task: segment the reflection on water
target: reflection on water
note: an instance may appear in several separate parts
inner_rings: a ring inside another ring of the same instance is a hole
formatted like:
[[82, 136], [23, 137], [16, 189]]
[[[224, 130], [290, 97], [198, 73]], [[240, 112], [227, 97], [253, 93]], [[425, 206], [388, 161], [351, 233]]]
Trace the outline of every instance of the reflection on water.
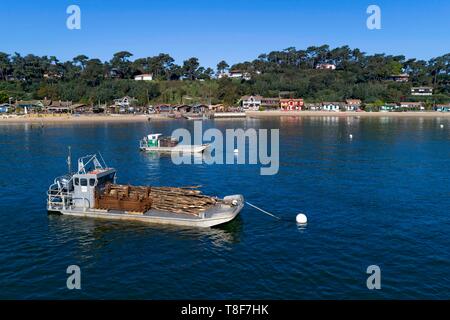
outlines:
[[307, 224], [297, 224], [297, 228], [300, 233], [302, 233], [306, 232], [307, 228]]
[[52, 214], [48, 216], [48, 223], [50, 232], [54, 235], [55, 239], [62, 244], [68, 241], [77, 240], [80, 247], [91, 255], [95, 254], [92, 250], [98, 249], [108, 244], [125, 239], [129, 239], [130, 235], [138, 241], [151, 238], [159, 235], [163, 235], [176, 240], [199, 240], [209, 243], [214, 246], [224, 248], [239, 242], [243, 226], [242, 220], [239, 215], [231, 222], [211, 228], [191, 228], [151, 224], [137, 221], [112, 221], [100, 219], [72, 217], [68, 216]]
[[179, 161], [183, 163], [203, 163], [201, 162], [211, 156], [211, 153], [207, 151], [208, 149], [203, 153], [174, 153], [173, 155], [170, 153], [150, 152], [142, 152], [142, 153], [147, 160], [152, 163], [156, 163], [160, 160], [162, 159], [166, 159], [171, 160], [172, 156], [176, 156]]

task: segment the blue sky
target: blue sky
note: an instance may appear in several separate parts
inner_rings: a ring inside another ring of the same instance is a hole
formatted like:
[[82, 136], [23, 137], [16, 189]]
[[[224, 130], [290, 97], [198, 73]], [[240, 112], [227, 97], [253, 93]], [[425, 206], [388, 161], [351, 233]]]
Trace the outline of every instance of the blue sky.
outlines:
[[[256, 58], [259, 54], [289, 47], [305, 48], [312, 45], [328, 44], [333, 47], [347, 44], [369, 53], [403, 54], [409, 57], [427, 59], [450, 52], [450, 1], [446, 0], [390, 0], [344, 0], [334, 1], [316, 0], [312, 1], [298, 0], [153, 0], [102, 1], [98, 0], [2, 0], [0, 25], [1, 41], [0, 51], [11, 53], [18, 52], [22, 54], [55, 55], [62, 60], [68, 60], [81, 53], [108, 61], [114, 52], [125, 50], [132, 52], [135, 58], [155, 55], [161, 52], [170, 53], [178, 63], [192, 56], [198, 57], [203, 66], [214, 66], [224, 58], [229, 64]], [[380, 5], [382, 16], [382, 30], [370, 30], [366, 28], [367, 7], [372, 4]], [[66, 9], [71, 3], [81, 7], [81, 30], [70, 30], [66, 28]]]

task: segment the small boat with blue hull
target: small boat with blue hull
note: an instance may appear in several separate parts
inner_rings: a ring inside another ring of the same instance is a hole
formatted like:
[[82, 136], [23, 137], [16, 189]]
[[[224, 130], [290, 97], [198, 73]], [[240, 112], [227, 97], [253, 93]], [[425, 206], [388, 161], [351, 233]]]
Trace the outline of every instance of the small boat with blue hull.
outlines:
[[109, 167], [95, 155], [91, 155], [78, 159], [78, 171], [55, 179], [54, 183], [49, 188], [47, 196], [47, 212], [82, 217], [97, 218], [117, 220], [131, 220], [157, 224], [163, 224], [194, 227], [211, 227], [231, 221], [237, 216], [244, 206], [244, 199], [242, 195], [233, 195], [220, 198], [203, 195], [197, 187], [159, 187], [120, 185], [116, 183], [116, 170]]

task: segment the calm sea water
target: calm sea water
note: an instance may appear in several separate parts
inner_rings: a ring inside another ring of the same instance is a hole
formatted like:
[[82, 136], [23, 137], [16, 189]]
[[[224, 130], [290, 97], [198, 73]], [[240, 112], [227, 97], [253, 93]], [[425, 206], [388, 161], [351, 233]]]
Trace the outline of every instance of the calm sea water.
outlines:
[[[193, 128], [193, 122], [171, 122], [44, 125], [0, 125], [0, 298], [39, 299], [99, 298], [104, 299], [268, 299], [413, 299], [417, 298], [450, 299], [450, 217], [450, 121], [443, 119], [422, 119], [302, 118], [289, 118], [207, 121], [203, 127], [232, 128], [280, 128], [280, 170], [276, 176], [260, 176], [258, 165], [173, 165], [170, 158], [144, 154], [137, 150], [137, 140], [151, 130], [168, 134], [178, 127]], [[109, 164], [119, 170], [119, 182], [143, 185], [202, 185], [205, 193], [219, 196], [241, 193], [251, 202], [288, 220], [280, 222], [246, 206], [237, 220], [223, 226], [205, 230], [152, 226], [136, 223], [103, 221], [48, 215], [45, 209], [46, 190], [56, 176], [66, 173], [65, 159], [68, 145], [72, 146], [74, 157], [100, 151]], [[68, 290], [66, 268], [73, 263], [81, 267], [81, 290]], [[368, 291], [366, 268], [375, 264], [381, 267], [381, 290]], [[295, 224], [295, 214], [305, 212], [309, 219], [308, 226], [300, 228]]]

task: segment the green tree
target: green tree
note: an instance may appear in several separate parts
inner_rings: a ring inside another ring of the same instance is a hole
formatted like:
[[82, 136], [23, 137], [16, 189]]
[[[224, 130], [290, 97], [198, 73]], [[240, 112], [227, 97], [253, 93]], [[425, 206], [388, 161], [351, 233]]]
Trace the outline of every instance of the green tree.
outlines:
[[114, 54], [112, 60], [111, 58], [110, 63], [111, 67], [116, 69], [120, 71], [122, 75], [126, 78], [130, 78], [133, 74], [132, 64], [129, 59], [129, 58], [133, 56], [133, 54], [127, 51], [121, 51]]
[[194, 57], [187, 59], [183, 63], [183, 76], [188, 79], [191, 80], [196, 80], [199, 76], [200, 74], [199, 69], [200, 65], [198, 59]]
[[73, 64], [78, 66], [83, 70], [84, 70], [89, 59], [86, 55], [79, 55], [73, 58]]
[[224, 72], [230, 68], [228, 67], [230, 67], [226, 61], [223, 60], [221, 61], [217, 64], [217, 70], [219, 74]]
[[7, 93], [0, 91], [0, 103], [5, 103], [9, 102], [9, 95]]

